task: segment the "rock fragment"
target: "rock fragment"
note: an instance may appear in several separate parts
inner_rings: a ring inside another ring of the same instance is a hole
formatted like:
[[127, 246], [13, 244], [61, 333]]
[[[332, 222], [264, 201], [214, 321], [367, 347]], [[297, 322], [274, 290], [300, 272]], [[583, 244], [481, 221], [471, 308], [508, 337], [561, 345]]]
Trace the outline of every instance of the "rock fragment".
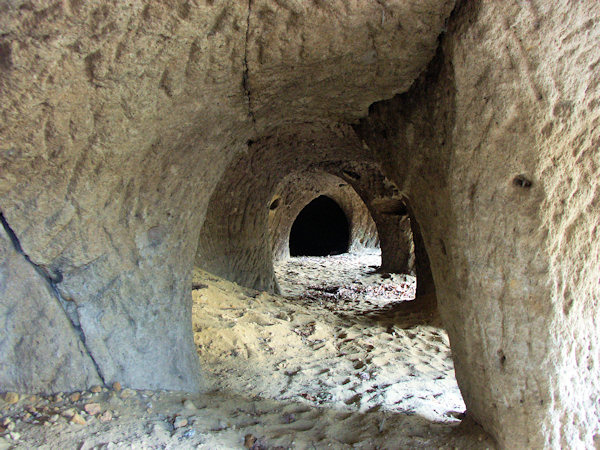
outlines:
[[19, 396], [17, 393], [13, 392], [7, 392], [4, 397], [5, 402], [9, 404], [16, 404], [19, 400]]
[[183, 405], [185, 409], [190, 411], [194, 411], [197, 409], [195, 405], [191, 400], [187, 399], [186, 398], [183, 402]]
[[72, 418], [76, 413], [75, 409], [74, 408], [70, 408], [62, 412], [63, 417], [70, 418]]
[[100, 413], [101, 412], [101, 408], [100, 404], [96, 403], [89, 403], [84, 406], [84, 410], [90, 415], [96, 415]]
[[106, 422], [110, 422], [112, 420], [113, 416], [111, 411], [110, 410], [106, 410], [104, 413], [99, 416], [99, 420], [104, 423]]
[[86, 421], [85, 420], [82, 416], [77, 413], [76, 413], [71, 417], [70, 421], [71, 423], [79, 425], [86, 425]]
[[121, 395], [120, 395], [122, 399], [126, 399], [134, 396], [136, 392], [130, 389], [124, 389], [121, 393]]
[[249, 449], [253, 447], [256, 442], [257, 439], [256, 438], [253, 434], [246, 434], [244, 438], [244, 447]]
[[185, 418], [181, 416], [177, 416], [174, 421], [173, 424], [174, 429], [178, 429], [184, 427], [188, 425], [188, 420]]

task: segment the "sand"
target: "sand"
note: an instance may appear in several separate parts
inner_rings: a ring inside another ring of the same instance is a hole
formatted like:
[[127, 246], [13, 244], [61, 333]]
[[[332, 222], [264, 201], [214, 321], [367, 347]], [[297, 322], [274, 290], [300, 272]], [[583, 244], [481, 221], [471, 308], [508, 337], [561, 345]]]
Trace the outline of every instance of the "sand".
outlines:
[[[293, 258], [276, 266], [282, 297], [247, 289], [196, 269], [193, 279], [193, 325], [196, 346], [210, 391], [199, 396], [181, 393], [102, 389], [99, 393], [84, 392], [82, 399], [22, 396], [15, 406], [0, 402], [1, 417], [14, 423], [12, 430], [5, 429], [0, 438], [0, 448], [195, 448], [390, 448], [493, 448], [493, 442], [475, 425], [463, 419], [465, 407], [455, 380], [448, 339], [437, 318], [417, 315], [402, 316], [394, 312], [395, 305], [414, 297], [415, 282], [411, 276], [373, 273], [380, 260], [377, 251], [327, 257]], [[72, 424], [64, 413], [72, 408], [86, 420], [85, 425]], [[85, 404], [99, 403], [101, 414], [85, 415]], [[112, 418], [104, 422], [98, 418], [108, 410]]]

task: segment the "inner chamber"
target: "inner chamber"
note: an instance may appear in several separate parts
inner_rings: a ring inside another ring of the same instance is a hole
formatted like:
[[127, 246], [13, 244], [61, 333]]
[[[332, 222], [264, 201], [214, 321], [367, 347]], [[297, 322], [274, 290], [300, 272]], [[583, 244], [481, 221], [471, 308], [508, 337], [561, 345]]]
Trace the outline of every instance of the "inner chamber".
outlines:
[[340, 254], [347, 252], [349, 247], [350, 233], [348, 220], [344, 212], [336, 202], [327, 196], [321, 195], [312, 201], [300, 211], [291, 228], [289, 243], [290, 256], [326, 256]]

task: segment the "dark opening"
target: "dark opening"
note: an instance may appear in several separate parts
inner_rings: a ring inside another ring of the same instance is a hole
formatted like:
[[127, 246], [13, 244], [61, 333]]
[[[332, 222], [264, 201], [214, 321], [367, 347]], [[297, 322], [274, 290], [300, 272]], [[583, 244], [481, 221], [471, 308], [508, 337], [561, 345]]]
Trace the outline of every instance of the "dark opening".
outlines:
[[348, 251], [349, 243], [349, 225], [345, 214], [338, 204], [330, 198], [325, 196], [319, 196], [308, 204], [298, 215], [292, 226], [290, 234], [290, 256], [324, 256], [344, 253]]

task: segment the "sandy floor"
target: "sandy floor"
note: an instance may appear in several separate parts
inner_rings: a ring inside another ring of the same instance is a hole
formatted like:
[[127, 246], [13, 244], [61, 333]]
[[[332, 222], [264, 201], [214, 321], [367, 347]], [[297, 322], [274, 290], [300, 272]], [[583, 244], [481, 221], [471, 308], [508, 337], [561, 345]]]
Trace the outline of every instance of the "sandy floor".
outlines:
[[[275, 268], [285, 298], [243, 288], [201, 271], [194, 272], [193, 321], [196, 344], [211, 392], [204, 395], [108, 389], [82, 393], [81, 398], [24, 396], [15, 404], [0, 403], [0, 448], [255, 448], [492, 448], [493, 444], [478, 427], [466, 420], [460, 423], [465, 408], [455, 381], [447, 336], [429, 317], [395, 315], [394, 304], [414, 296], [414, 280], [409, 277], [374, 274], [380, 258], [376, 253], [318, 258], [295, 258]], [[83, 424], [73, 424], [72, 413], [78, 413]]]

